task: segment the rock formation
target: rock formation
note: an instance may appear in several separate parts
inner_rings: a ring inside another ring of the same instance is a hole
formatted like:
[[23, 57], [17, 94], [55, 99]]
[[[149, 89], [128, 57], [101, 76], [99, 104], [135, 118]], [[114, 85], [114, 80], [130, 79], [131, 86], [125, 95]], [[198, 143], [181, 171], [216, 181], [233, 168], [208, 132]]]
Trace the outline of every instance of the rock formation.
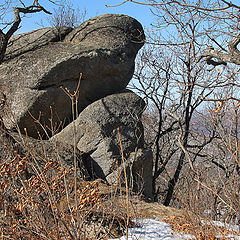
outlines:
[[[77, 119], [62, 130], [59, 134], [55, 135], [52, 139], [63, 144], [68, 143], [74, 143], [73, 139], [75, 138], [77, 148], [86, 155], [85, 164], [90, 174], [94, 175], [93, 177], [105, 179], [109, 182], [114, 183], [118, 182], [118, 176], [112, 172], [117, 173], [117, 164], [123, 172], [121, 145], [122, 145], [123, 156], [125, 160], [125, 165], [128, 169], [129, 175], [136, 191], [144, 186], [136, 186], [135, 180], [141, 178], [142, 185], [148, 185], [147, 189], [149, 190], [148, 195], [151, 191], [152, 154], [148, 151], [144, 150], [144, 144], [143, 127], [141, 121], [141, 115], [144, 110], [145, 103], [141, 98], [131, 91], [123, 91], [123, 92], [110, 95], [91, 104], [82, 111]], [[119, 138], [120, 133], [121, 144]]]
[[[58, 134], [52, 138], [56, 140], [65, 143], [73, 143], [74, 136], [76, 139], [76, 145], [79, 150], [90, 155], [94, 162], [96, 164], [101, 166], [102, 173], [98, 170], [97, 166], [93, 166], [99, 178], [109, 175], [116, 166], [116, 160], [118, 160], [120, 165], [121, 159], [121, 153], [118, 133], [117, 129], [119, 128], [124, 156], [128, 157], [129, 153], [133, 152], [138, 148], [142, 148], [144, 144], [143, 133], [143, 128], [140, 117], [145, 105], [144, 101], [134, 93], [129, 91], [130, 92], [125, 92], [111, 95], [94, 102], [82, 111], [77, 119], [66, 127]], [[74, 124], [76, 129], [74, 132]]]
[[[73, 146], [77, 148], [76, 152], [78, 160], [84, 164], [80, 166], [80, 171], [92, 178], [101, 178], [110, 183], [118, 184], [118, 173], [123, 177], [123, 157], [128, 176], [128, 183], [134, 191], [141, 191], [147, 197], [152, 197], [152, 151], [145, 148], [143, 128], [141, 121], [141, 115], [144, 110], [145, 104], [143, 100], [134, 93], [125, 89], [133, 75], [136, 55], [139, 49], [143, 46], [145, 37], [141, 24], [136, 20], [128, 16], [115, 14], [107, 14], [90, 19], [74, 30], [70, 28], [63, 28], [59, 31], [53, 28], [40, 29], [13, 37], [9, 44], [4, 61], [0, 66], [1, 111], [0, 116], [6, 128], [11, 129], [17, 128], [25, 135], [27, 131], [28, 139], [27, 150], [21, 147], [22, 154], [29, 154], [29, 148], [38, 160], [53, 158], [60, 158], [71, 169], [73, 160]], [[35, 138], [48, 136], [49, 132], [54, 132], [55, 122], [62, 122], [62, 131], [49, 139], [40, 141]], [[6, 151], [0, 148], [0, 156], [7, 156]], [[73, 103], [70, 95], [77, 90], [76, 94]], [[17, 138], [13, 138], [13, 145], [18, 142]], [[77, 116], [76, 120], [72, 122], [73, 116]], [[71, 112], [74, 106], [74, 114]]]
[[[36, 127], [42, 136], [45, 132], [35, 124], [32, 117], [39, 120], [43, 126], [50, 125], [49, 118], [52, 118], [53, 122], [61, 121], [66, 124], [70, 122], [72, 114], [71, 109], [71, 100], [67, 95], [60, 87], [66, 88], [73, 93], [79, 82], [80, 73], [82, 73], [82, 77], [79, 90], [78, 111], [82, 111], [86, 106], [99, 99], [113, 93], [124, 89], [132, 77], [134, 69], [134, 61], [137, 53], [144, 43], [144, 34], [141, 24], [134, 19], [124, 15], [115, 15], [107, 14], [89, 20], [68, 34], [63, 42], [55, 42], [58, 37], [58, 33], [50, 29], [35, 31], [22, 36], [17, 36], [11, 41], [7, 52], [6, 59], [0, 66], [0, 83], [7, 98], [6, 104], [8, 112], [8, 116], [3, 114], [3, 119], [9, 127], [13, 127], [17, 123], [23, 133], [26, 126], [29, 136], [38, 137]], [[63, 36], [70, 30], [66, 28], [61, 35]], [[41, 36], [41, 41], [35, 41], [38, 35]], [[22, 46], [20, 51], [16, 46]]]

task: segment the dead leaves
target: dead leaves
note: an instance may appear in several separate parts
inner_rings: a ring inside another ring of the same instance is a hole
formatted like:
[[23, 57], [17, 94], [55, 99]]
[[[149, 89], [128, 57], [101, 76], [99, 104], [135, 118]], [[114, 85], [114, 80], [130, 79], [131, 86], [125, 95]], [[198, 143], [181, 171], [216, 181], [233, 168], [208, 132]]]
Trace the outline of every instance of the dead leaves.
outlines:
[[[226, 236], [231, 234], [237, 236], [239, 236], [240, 233], [226, 229], [227, 228], [217, 226], [213, 224], [206, 224], [202, 222], [204, 221], [195, 221], [187, 216], [170, 216], [172, 217], [160, 219], [159, 221], [162, 221], [171, 224], [173, 231], [188, 234], [194, 235], [196, 238], [190, 239], [193, 240], [195, 239], [200, 240], [230, 240], [231, 238]], [[221, 236], [222, 237], [217, 237], [217, 236]]]

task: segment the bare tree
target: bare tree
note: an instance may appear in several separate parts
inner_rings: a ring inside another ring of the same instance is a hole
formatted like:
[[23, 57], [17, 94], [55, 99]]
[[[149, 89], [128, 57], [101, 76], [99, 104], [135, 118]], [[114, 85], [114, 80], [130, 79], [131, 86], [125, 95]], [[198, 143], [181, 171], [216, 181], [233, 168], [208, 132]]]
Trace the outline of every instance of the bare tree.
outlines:
[[83, 22], [85, 21], [85, 19], [87, 12], [85, 8], [82, 12], [81, 12], [79, 8], [74, 8], [74, 7], [71, 2], [67, 1], [65, 1], [56, 9], [55, 9], [53, 14], [49, 19], [49, 21], [50, 25], [59, 29], [64, 26], [74, 28], [78, 26]]
[[[153, 24], [156, 33], [148, 36], [148, 42], [152, 45], [145, 48], [139, 58], [140, 58], [135, 76], [136, 80], [133, 83], [135, 89], [148, 100], [151, 106], [155, 106], [151, 110], [154, 120], [155, 127], [151, 134], [155, 136], [150, 143], [154, 149], [155, 157], [155, 163], [153, 177], [153, 187], [156, 201], [160, 197], [164, 205], [169, 205], [174, 196], [174, 192], [182, 173], [184, 167], [191, 169], [197, 178], [198, 174], [194, 165], [202, 159], [208, 159], [205, 149], [216, 138], [217, 130], [213, 127], [208, 131], [197, 128], [194, 125], [199, 117], [199, 111], [206, 105], [205, 100], [210, 98], [215, 99], [216, 96], [223, 98], [232, 98], [238, 94], [233, 90], [239, 85], [236, 76], [237, 72], [230, 66], [223, 69], [216, 69], [208, 68], [205, 62], [199, 62], [198, 58], [212, 42], [217, 41], [210, 36], [210, 30], [206, 30], [205, 10], [210, 13], [211, 8], [199, 8], [186, 4], [185, 1], [178, 2], [174, 1], [169, 1], [171, 2], [154, 5], [152, 11], [158, 20], [156, 24]], [[210, 29], [214, 29], [219, 27], [216, 18], [212, 18]], [[159, 184], [159, 179], [164, 176], [164, 180], [167, 184], [163, 185]], [[145, 115], [145, 121], [150, 119], [149, 111]], [[219, 5], [219, 10], [224, 11], [223, 7]], [[197, 125], [203, 126], [203, 122], [198, 122]], [[218, 34], [214, 30], [211, 34]]]
[[85, 19], [87, 12], [85, 8], [82, 12], [79, 8], [74, 8], [74, 7], [70, 1], [64, 0], [64, 1], [59, 7], [55, 9], [53, 13], [48, 19], [48, 21], [53, 28], [54, 26], [57, 30], [61, 41], [61, 31], [63, 27], [67, 27], [74, 28], [78, 27], [79, 25], [85, 21]]

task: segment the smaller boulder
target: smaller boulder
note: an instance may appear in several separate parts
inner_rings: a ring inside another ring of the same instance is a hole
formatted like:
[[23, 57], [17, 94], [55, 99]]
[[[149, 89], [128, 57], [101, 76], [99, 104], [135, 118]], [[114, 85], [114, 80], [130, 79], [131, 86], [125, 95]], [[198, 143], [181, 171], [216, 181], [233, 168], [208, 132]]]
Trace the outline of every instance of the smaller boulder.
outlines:
[[[132, 152], [126, 160], [125, 166], [128, 178], [128, 187], [134, 191], [134, 192], [141, 193], [145, 196], [147, 197], [147, 199], [151, 200], [153, 199], [152, 190], [152, 175], [153, 163], [152, 159], [153, 159], [152, 151], [149, 149], [139, 149], [135, 152]], [[109, 184], [115, 184], [119, 182], [119, 173], [120, 175], [121, 185], [125, 187], [125, 183], [124, 168], [122, 164], [119, 168], [109, 175], [108, 175], [106, 179]]]
[[52, 139], [58, 142], [73, 144], [75, 138], [76, 147], [87, 156], [84, 160], [85, 167], [92, 173], [92, 177], [105, 179], [116, 170], [118, 165], [122, 169], [122, 155], [126, 160], [126, 164], [131, 166], [135, 179], [140, 182], [135, 183], [135, 189], [137, 189], [136, 184], [138, 184], [148, 188], [149, 189], [142, 192], [151, 196], [152, 170], [152, 158], [146, 150], [144, 150], [144, 135], [143, 126], [141, 122], [141, 115], [145, 107], [145, 103], [142, 98], [141, 98], [131, 91], [125, 90], [125, 91], [105, 97], [91, 104], [81, 112], [78, 118], [62, 130], [59, 134], [55, 135]]

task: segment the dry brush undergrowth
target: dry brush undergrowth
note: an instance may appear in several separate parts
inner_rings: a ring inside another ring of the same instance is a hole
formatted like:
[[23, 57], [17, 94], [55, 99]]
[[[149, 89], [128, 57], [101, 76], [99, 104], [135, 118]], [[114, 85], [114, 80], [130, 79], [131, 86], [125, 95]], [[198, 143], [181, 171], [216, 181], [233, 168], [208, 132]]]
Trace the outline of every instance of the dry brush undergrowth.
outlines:
[[183, 215], [179, 216], [172, 216], [165, 218], [159, 220], [171, 224], [171, 228], [176, 232], [187, 234], [194, 236], [191, 240], [197, 239], [198, 240], [227, 240], [234, 239], [234, 236], [239, 236], [239, 232], [234, 230], [229, 227], [225, 226], [218, 226], [212, 222], [211, 221], [207, 222], [195, 215], [191, 212], [185, 212]]
[[[75, 167], [69, 168], [65, 167], [59, 159], [43, 158], [39, 160], [39, 156], [35, 155], [32, 149], [26, 144], [27, 149], [23, 150], [5, 130], [1, 127], [1, 153], [4, 159], [1, 159], [0, 168], [0, 230], [2, 239], [101, 239], [107, 237], [116, 237], [121, 235], [126, 229], [125, 221], [126, 217], [121, 209], [117, 209], [114, 205], [109, 203], [114, 196], [118, 192], [117, 188], [107, 191], [98, 185], [102, 184], [98, 181], [87, 182], [75, 174]], [[76, 189], [73, 183], [77, 182]], [[132, 224], [129, 221], [128, 225]]]
[[[0, 192], [0, 231], [2, 239], [77, 239], [81, 240], [98, 239], [121, 236], [124, 232], [128, 233], [128, 228], [133, 224], [130, 219], [128, 186], [126, 181], [126, 188], [122, 189], [120, 175], [119, 176], [119, 185], [114, 187], [103, 184], [99, 181], [84, 181], [85, 177], [89, 177], [86, 170], [83, 165], [81, 157], [76, 147], [76, 140], [74, 135], [72, 151], [67, 147], [59, 145], [54, 142], [44, 141], [39, 134], [39, 140], [35, 140], [28, 137], [27, 130], [23, 136], [13, 116], [5, 101], [1, 105], [1, 110], [14, 123], [17, 133], [9, 130], [5, 127], [4, 121], [0, 119]], [[62, 89], [72, 102], [72, 120], [76, 119], [78, 115], [77, 105], [79, 94], [79, 90], [82, 74], [80, 74], [78, 85], [75, 91], [72, 93], [66, 88]], [[39, 127], [43, 129], [47, 136], [55, 133], [56, 124], [53, 124], [53, 114], [50, 107], [51, 115], [50, 120], [50, 127], [42, 125], [39, 120], [32, 116], [33, 120]], [[119, 140], [121, 145], [121, 137], [119, 132]], [[73, 121], [74, 134], [76, 130]], [[124, 161], [123, 151], [121, 149], [123, 161]], [[114, 204], [120, 199], [120, 204]], [[126, 170], [124, 167], [125, 177], [126, 179]], [[73, 156], [69, 159], [69, 155]]]

